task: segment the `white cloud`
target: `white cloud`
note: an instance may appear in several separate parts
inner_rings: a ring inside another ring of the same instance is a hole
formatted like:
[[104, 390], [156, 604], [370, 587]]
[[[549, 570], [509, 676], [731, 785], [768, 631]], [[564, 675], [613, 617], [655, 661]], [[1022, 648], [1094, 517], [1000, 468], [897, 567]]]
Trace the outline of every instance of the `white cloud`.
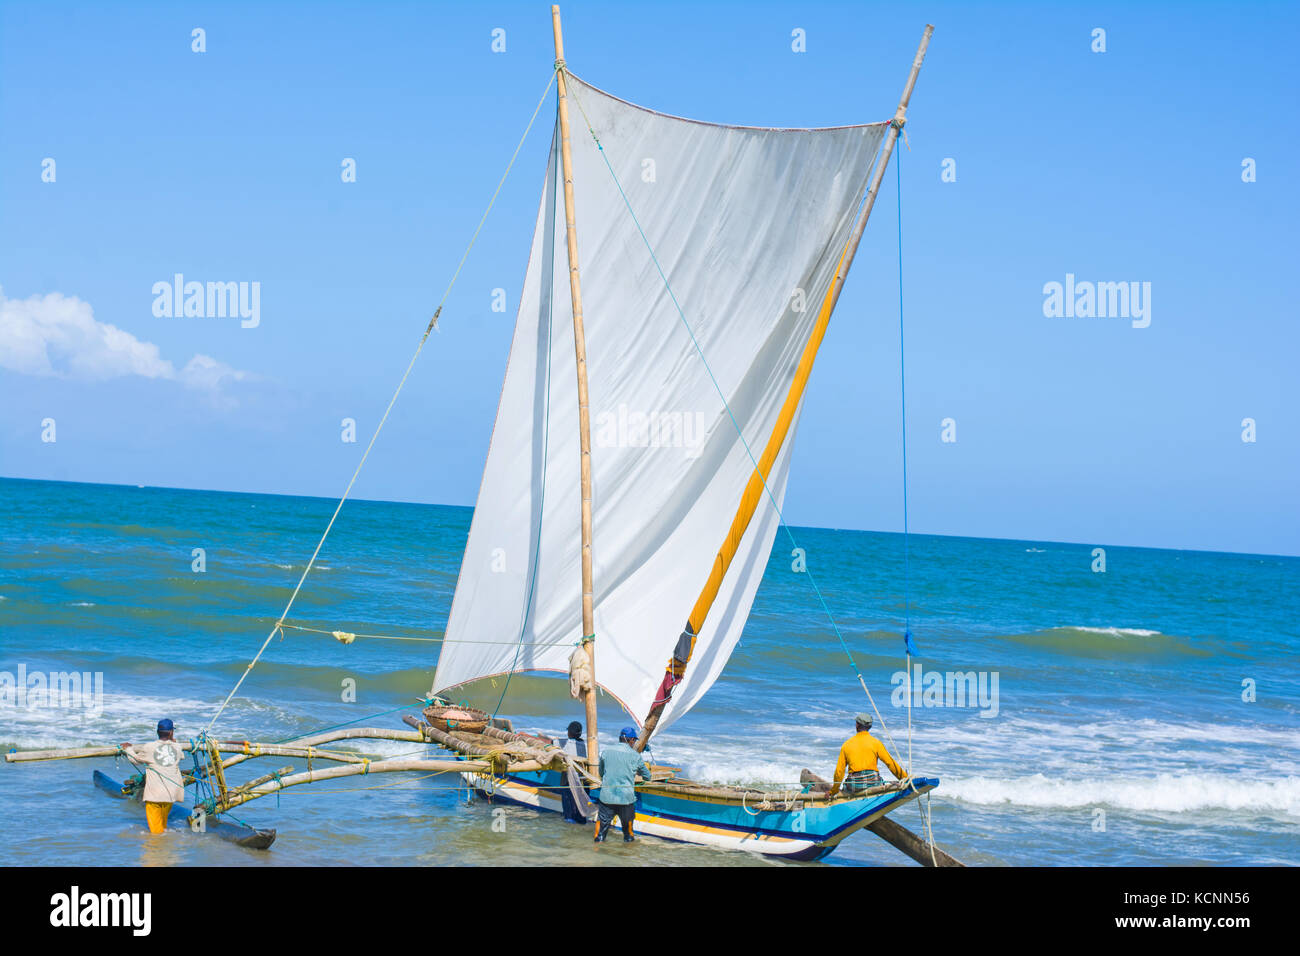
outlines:
[[178, 378], [188, 386], [203, 389], [217, 389], [224, 380], [241, 381], [248, 377], [248, 373], [236, 370], [228, 365], [203, 354], [196, 354], [180, 372]]
[[98, 381], [133, 375], [146, 378], [171, 380], [202, 391], [217, 391], [223, 383], [241, 381], [249, 375], [205, 355], [196, 353], [180, 371], [171, 361], [163, 358], [158, 347], [112, 325], [95, 320], [90, 303], [60, 294], [34, 295], [24, 300], [6, 298], [0, 287], [0, 368], [28, 375], [49, 376], [88, 381]]

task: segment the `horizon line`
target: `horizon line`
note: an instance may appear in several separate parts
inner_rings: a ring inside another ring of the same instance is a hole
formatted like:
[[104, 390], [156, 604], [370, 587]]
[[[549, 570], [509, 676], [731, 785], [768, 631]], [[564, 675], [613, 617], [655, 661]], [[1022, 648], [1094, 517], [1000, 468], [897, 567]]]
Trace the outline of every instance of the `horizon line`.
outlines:
[[[1190, 548], [1178, 548], [1128, 544], [1106, 544], [1096, 541], [1068, 541], [1015, 537], [995, 537], [927, 532], [908, 530], [908, 536], [948, 538], [976, 541], [999, 541], [1019, 543], [1062, 545], [1081, 547], [1102, 547], [1203, 554], [1215, 554], [1248, 557], [1297, 559], [1300, 553], [1295, 554]], [[273, 492], [241, 491], [222, 489], [85, 481], [65, 479], [29, 478], [0, 475], [0, 481], [80, 485], [109, 488], [144, 489], [200, 493], [312, 499], [337, 503], [340, 498], [320, 495]], [[386, 504], [402, 504], [422, 507], [461, 508], [474, 512], [474, 505], [386, 498], [364, 498], [348, 497], [350, 501], [361, 503]], [[786, 524], [793, 529], [904, 536], [904, 532], [859, 528], [835, 528], [812, 525]]]

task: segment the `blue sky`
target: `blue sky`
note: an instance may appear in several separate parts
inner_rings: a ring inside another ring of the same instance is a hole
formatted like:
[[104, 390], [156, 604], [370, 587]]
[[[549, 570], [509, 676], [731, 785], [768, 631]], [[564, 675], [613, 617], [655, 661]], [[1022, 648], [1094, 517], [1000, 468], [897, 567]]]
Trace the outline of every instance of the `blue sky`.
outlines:
[[[563, 4], [567, 61], [576, 74], [627, 99], [671, 113], [742, 124], [815, 126], [883, 120], [891, 116], [924, 23], [937, 28], [909, 113], [910, 150], [902, 150], [911, 525], [917, 532], [1300, 554], [1297, 307], [1286, 276], [1296, 271], [1298, 8], [1282, 4], [1056, 4], [568, 3]], [[4, 476], [338, 496], [406, 363], [551, 73], [549, 4], [59, 4], [5, 2], [0, 5], [0, 468]], [[553, 96], [530, 137], [419, 364], [354, 493], [361, 497], [472, 504], [487, 448], [543, 176]], [[901, 529], [895, 192], [892, 168], [811, 380], [785, 513], [794, 524], [881, 530]], [[1136, 329], [1124, 318], [1046, 318], [1042, 287], [1069, 274], [1081, 280], [1151, 282], [1151, 325]], [[190, 279], [260, 282], [260, 322], [154, 316], [152, 286], [180, 272]], [[340, 442], [341, 418], [356, 418], [359, 444]], [[343, 158], [357, 160], [357, 182], [340, 182]], [[508, 312], [491, 311], [494, 288], [507, 289]], [[942, 419], [955, 419], [957, 442], [941, 442]], [[206, 53], [191, 52], [193, 28], [206, 30]], [[43, 419], [56, 420], [57, 442], [41, 442]], [[1242, 419], [1256, 420], [1256, 442], [1242, 442]], [[791, 51], [793, 29], [806, 31], [807, 52]], [[1256, 160], [1257, 182], [1242, 182], [1244, 158]], [[493, 29], [505, 29], [506, 52], [491, 51]], [[1106, 30], [1106, 52], [1092, 52], [1094, 28]], [[956, 161], [956, 182], [940, 181], [945, 159]], [[55, 182], [42, 182], [43, 159], [55, 159]], [[105, 339], [104, 324], [132, 338]]]

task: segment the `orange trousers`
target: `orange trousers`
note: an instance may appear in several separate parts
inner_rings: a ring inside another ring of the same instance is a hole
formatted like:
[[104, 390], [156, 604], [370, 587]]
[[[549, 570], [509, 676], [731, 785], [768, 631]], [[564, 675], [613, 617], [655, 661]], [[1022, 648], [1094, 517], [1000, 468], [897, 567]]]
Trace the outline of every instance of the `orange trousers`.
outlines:
[[156, 834], [166, 832], [168, 818], [172, 803], [152, 802], [146, 802], [145, 805], [147, 821], [150, 832]]

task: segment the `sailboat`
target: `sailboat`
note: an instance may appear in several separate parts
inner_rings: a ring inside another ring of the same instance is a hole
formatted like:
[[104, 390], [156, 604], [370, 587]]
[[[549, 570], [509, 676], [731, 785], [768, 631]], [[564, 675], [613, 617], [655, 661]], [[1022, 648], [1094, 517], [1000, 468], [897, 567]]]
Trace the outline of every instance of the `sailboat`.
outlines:
[[[638, 751], [698, 704], [722, 672], [740, 639], [780, 524], [795, 435], [810, 374], [900, 134], [933, 28], [927, 25], [891, 120], [815, 130], [729, 126], [671, 116], [626, 102], [574, 75], [565, 59], [558, 6], [554, 8], [556, 113], [545, 177], [497, 416], [434, 680], [408, 730], [346, 725], [278, 744], [216, 739], [211, 730], [276, 635], [283, 637], [287, 616], [335, 521], [331, 520], [280, 617], [204, 732], [183, 746], [195, 763], [185, 774], [201, 796], [186, 817], [192, 827], [263, 850], [276, 835], [219, 818], [241, 805], [294, 786], [372, 772], [455, 774], [488, 798], [558, 812], [567, 788], [579, 805], [601, 794], [597, 698], [606, 694], [633, 720]], [[637, 786], [634, 831], [659, 838], [797, 860], [820, 860], [854, 832], [868, 828], [923, 865], [961, 865], [933, 843], [926, 804], [924, 839], [886, 816], [934, 791], [940, 780], [912, 774], [849, 796], [810, 772], [781, 787], [734, 786], [691, 780], [677, 768], [651, 762], [651, 780]], [[517, 730], [501, 712], [515, 674], [568, 675], [567, 692], [582, 699], [586, 717], [586, 760], [562, 752], [549, 738]], [[453, 757], [374, 759], [327, 744], [365, 738], [436, 744]], [[307, 761], [305, 772], [288, 766], [236, 785], [228, 772], [244, 761], [271, 756]], [[6, 753], [8, 762], [119, 756], [120, 747]], [[116, 798], [139, 798], [140, 777], [120, 783], [98, 772], [95, 784]], [[358, 474], [387, 417], [385, 412], [358, 466]], [[423, 336], [422, 349], [442, 310], [438, 306]], [[358, 635], [332, 631], [345, 644]]]
[[[892, 121], [815, 130], [728, 126], [669, 116], [622, 100], [574, 75], [565, 61], [558, 6], [552, 8], [558, 94], [550, 155], [499, 408], [430, 699], [443, 708], [523, 672], [567, 673], [585, 704], [589, 779], [599, 778], [596, 697], [608, 694], [636, 721], [638, 750], [688, 712], [721, 674], [741, 635], [778, 529], [805, 386], [896, 142], [933, 28], [927, 26]], [[796, 859], [820, 859], [848, 835], [936, 788], [937, 778], [915, 777], [850, 798], [830, 795], [814, 778], [783, 790], [703, 785], [656, 766], [653, 781], [637, 787], [635, 831], [656, 837]], [[466, 781], [491, 798], [558, 812], [562, 803], [556, 773], [465, 773]], [[513, 737], [540, 748], [541, 738]]]

